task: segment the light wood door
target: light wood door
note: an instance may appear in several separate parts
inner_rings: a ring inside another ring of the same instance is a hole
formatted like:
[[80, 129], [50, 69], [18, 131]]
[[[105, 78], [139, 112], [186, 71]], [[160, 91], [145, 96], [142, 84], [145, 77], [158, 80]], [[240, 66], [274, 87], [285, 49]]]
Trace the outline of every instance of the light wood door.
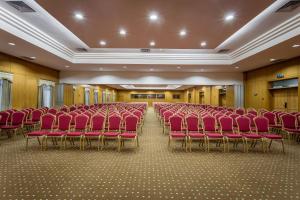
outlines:
[[275, 90], [272, 92], [273, 104], [272, 108], [275, 110], [278, 110], [290, 112], [298, 111], [298, 89], [296, 88], [292, 88], [288, 89], [281, 89]]

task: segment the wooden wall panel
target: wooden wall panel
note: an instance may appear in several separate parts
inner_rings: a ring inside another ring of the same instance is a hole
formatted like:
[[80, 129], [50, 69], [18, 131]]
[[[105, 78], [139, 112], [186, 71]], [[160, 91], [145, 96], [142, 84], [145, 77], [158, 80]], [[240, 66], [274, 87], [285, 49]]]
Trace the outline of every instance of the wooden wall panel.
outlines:
[[[286, 91], [271, 91], [267, 88], [269, 88], [269, 81], [272, 81], [298, 77], [299, 81], [300, 75], [300, 57], [299, 57], [283, 62], [274, 64], [266, 67], [244, 73], [245, 77], [245, 107], [253, 107], [257, 109], [263, 108], [270, 109], [284, 109], [278, 105], [282, 105], [283, 99], [283, 94], [280, 93], [286, 93]], [[293, 93], [288, 100], [293, 108], [290, 109], [299, 109], [300, 104], [298, 97], [300, 93], [300, 89], [298, 86], [298, 91]], [[275, 76], [278, 74], [283, 74], [285, 78], [279, 79]], [[294, 105], [296, 101], [296, 105]]]
[[69, 106], [74, 104], [74, 98], [73, 89], [73, 85], [68, 84], [64, 84], [64, 105], [65, 105]]
[[[148, 102], [148, 105], [151, 106], [153, 102], [185, 102], [185, 95], [183, 91], [139, 91], [119, 90], [117, 92], [117, 98], [119, 102]], [[131, 94], [165, 94], [165, 99], [131, 99]], [[173, 94], [180, 94], [181, 99], [173, 99]]]
[[226, 86], [226, 106], [229, 107], [234, 107], [234, 86]]
[[37, 107], [38, 95], [38, 82], [40, 79], [53, 81], [58, 83], [59, 75], [59, 71], [52, 69], [36, 64], [25, 61], [15, 57], [0, 53], [0, 71], [2, 72], [13, 73], [12, 98], [12, 104], [13, 108], [18, 109], [29, 107]]

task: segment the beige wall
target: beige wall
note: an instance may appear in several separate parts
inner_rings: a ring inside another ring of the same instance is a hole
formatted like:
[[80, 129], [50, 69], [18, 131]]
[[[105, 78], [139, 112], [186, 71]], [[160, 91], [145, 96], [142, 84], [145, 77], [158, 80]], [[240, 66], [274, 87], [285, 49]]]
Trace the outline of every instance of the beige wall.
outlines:
[[59, 71], [52, 69], [36, 64], [29, 62], [4, 54], [0, 53], [0, 71], [2, 72], [13, 73], [12, 98], [12, 104], [13, 108], [19, 109], [29, 107], [37, 107], [38, 103], [38, 82], [40, 79], [53, 81], [58, 83], [59, 75]]

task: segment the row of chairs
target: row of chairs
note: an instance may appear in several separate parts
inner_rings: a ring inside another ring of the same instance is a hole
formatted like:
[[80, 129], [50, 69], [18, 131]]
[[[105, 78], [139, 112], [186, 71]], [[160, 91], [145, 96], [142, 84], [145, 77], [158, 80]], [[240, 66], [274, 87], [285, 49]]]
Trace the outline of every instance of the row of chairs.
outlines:
[[[213, 133], [217, 129], [217, 132], [221, 132], [222, 129], [220, 119], [223, 118], [223, 120], [231, 118], [232, 122], [232, 126], [235, 133], [243, 133], [238, 136], [234, 135], [228, 135], [228, 137], [224, 137], [224, 142], [229, 141], [231, 136], [236, 137], [242, 138], [241, 141], [249, 140], [244, 133], [240, 128], [237, 123], [237, 117], [243, 117], [247, 118], [250, 122], [249, 127], [250, 133], [259, 133], [254, 136], [250, 135], [247, 137], [260, 137], [259, 140], [261, 140], [263, 145], [268, 139], [272, 145], [271, 141], [278, 140], [282, 141], [282, 146], [283, 144], [283, 137], [280, 133], [284, 133], [290, 140], [290, 136], [299, 136], [299, 129], [297, 125], [298, 118], [297, 117], [297, 113], [286, 113], [281, 115], [280, 123], [276, 118], [276, 114], [272, 112], [264, 110], [258, 112], [253, 109], [248, 109], [246, 110], [241, 108], [237, 109], [233, 109], [229, 108], [227, 109], [209, 106], [200, 105], [194, 104], [170, 104], [162, 103], [154, 106], [155, 110], [160, 121], [163, 127], [163, 133], [168, 132], [165, 130], [170, 129], [170, 118], [177, 115], [179, 117], [183, 118], [182, 122], [182, 126], [185, 136], [186, 141], [192, 141], [194, 137], [200, 137], [200, 135], [195, 135], [187, 136], [188, 123], [186, 119], [189, 117], [193, 117], [198, 118], [198, 125], [199, 131], [203, 134], [208, 131], [204, 129], [205, 125], [203, 120], [206, 116], [215, 118], [215, 130], [208, 130]], [[268, 127], [266, 132], [262, 132], [255, 124], [255, 118], [260, 117], [267, 122]], [[211, 139], [212, 135], [209, 139], [206, 134], [202, 136], [201, 140], [204, 145], [207, 140]], [[171, 141], [173, 137], [170, 137], [170, 141]], [[249, 150], [245, 147], [245, 151]], [[248, 128], [244, 129], [248, 131]], [[222, 137], [217, 135], [216, 137]], [[191, 145], [190, 142], [186, 142]], [[255, 144], [258, 142], [256, 140]], [[283, 145], [283, 150], [284, 152], [284, 147]]]

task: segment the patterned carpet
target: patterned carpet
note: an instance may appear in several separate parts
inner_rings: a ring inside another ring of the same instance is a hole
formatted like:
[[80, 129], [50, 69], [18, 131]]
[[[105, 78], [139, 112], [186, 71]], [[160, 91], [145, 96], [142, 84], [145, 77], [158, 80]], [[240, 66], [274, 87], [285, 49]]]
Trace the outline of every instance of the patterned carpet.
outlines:
[[286, 145], [286, 154], [281, 153], [281, 146], [275, 142], [272, 151], [264, 154], [260, 152], [260, 148], [247, 154], [240, 150], [223, 153], [219, 150], [213, 149], [208, 154], [195, 145], [193, 153], [187, 153], [181, 149], [181, 144], [177, 143], [173, 151], [167, 149], [168, 136], [164, 136], [152, 109], [148, 109], [144, 130], [140, 138], [140, 149], [134, 149], [131, 143], [125, 144], [125, 148], [120, 154], [115, 150], [113, 142], [103, 150], [98, 152], [96, 148], [81, 151], [69, 145], [67, 150], [60, 150], [50, 144], [48, 151], [41, 151], [38, 147], [36, 140], [31, 140], [29, 150], [25, 152], [25, 140], [20, 137], [14, 140], [2, 139], [0, 147], [0, 199], [121, 199], [246, 199], [300, 199], [300, 146], [296, 144]]

